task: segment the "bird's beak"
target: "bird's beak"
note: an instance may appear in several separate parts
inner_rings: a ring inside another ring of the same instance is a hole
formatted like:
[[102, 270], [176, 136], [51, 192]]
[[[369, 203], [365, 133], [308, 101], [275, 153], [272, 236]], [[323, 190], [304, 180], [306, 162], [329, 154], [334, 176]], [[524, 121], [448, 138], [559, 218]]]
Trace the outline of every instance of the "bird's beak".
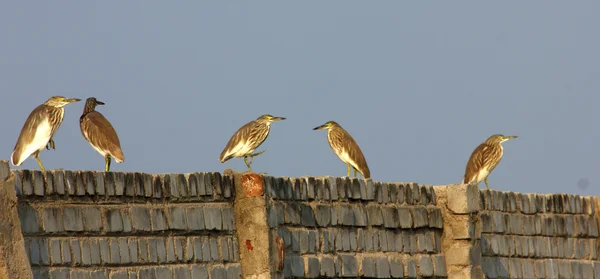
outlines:
[[99, 105], [105, 105], [105, 103], [100, 101], [96, 101], [96, 104]]
[[327, 128], [327, 125], [326, 124], [313, 128], [313, 130], [323, 130]]
[[518, 136], [506, 136], [506, 140], [515, 139], [513, 138], [518, 138]]
[[76, 98], [73, 98], [65, 100], [69, 103], [78, 102], [82, 100], [80, 99]]
[[277, 121], [284, 120], [287, 118], [283, 117], [272, 117], [271, 120], [271, 122], [275, 122]]

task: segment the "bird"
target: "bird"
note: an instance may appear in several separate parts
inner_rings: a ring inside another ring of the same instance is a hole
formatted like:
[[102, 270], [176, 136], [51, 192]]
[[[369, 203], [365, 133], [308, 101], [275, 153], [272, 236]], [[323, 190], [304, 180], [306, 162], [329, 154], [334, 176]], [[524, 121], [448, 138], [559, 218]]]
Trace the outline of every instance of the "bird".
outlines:
[[328, 130], [327, 136], [329, 144], [334, 153], [347, 165], [348, 169], [347, 176], [350, 177], [351, 169], [354, 169], [354, 177], [357, 177], [357, 170], [361, 173], [364, 178], [367, 179], [371, 176], [369, 168], [364, 155], [356, 142], [351, 135], [336, 122], [334, 121], [329, 121], [322, 125], [312, 129], [315, 130]]
[[[285, 117], [276, 117], [269, 114], [264, 114], [254, 120], [247, 123], [237, 130], [230, 139], [219, 157], [219, 162], [224, 163], [232, 158], [239, 158], [243, 157], [244, 161], [250, 172], [252, 171], [251, 166], [254, 157], [263, 154], [266, 150], [252, 154], [267, 138], [270, 132], [271, 124], [277, 121], [285, 120]], [[248, 162], [248, 157], [251, 160]]]
[[117, 163], [121, 163], [125, 160], [118, 136], [115, 130], [109, 121], [99, 112], [95, 110], [97, 105], [105, 105], [105, 103], [99, 101], [94, 97], [89, 97], [86, 101], [83, 111], [79, 121], [82, 135], [90, 144], [93, 148], [105, 158], [105, 171], [110, 172], [111, 158], [113, 158]]
[[505, 136], [501, 134], [494, 134], [476, 148], [475, 148], [470, 157], [466, 166], [465, 174], [462, 181], [463, 184], [470, 184], [474, 183], [478, 186], [481, 181], [484, 181], [488, 190], [490, 189], [487, 179], [489, 175], [499, 163], [503, 156], [503, 148], [502, 143], [504, 142], [519, 137], [517, 136]]
[[19, 166], [28, 158], [33, 154], [41, 170], [46, 171], [39, 157], [40, 154], [43, 149], [55, 149], [55, 145], [53, 137], [63, 121], [64, 115], [64, 107], [68, 104], [81, 101], [81, 99], [75, 98], [67, 98], [63, 96], [52, 96], [42, 104], [38, 106], [30, 113], [23, 126], [11, 155], [11, 163], [15, 166]]

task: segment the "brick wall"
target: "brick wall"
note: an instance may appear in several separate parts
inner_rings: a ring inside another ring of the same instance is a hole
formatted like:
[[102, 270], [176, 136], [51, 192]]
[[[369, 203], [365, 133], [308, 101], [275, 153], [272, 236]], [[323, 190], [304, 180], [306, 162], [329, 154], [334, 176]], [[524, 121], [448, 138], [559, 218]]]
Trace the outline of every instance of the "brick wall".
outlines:
[[66, 171], [15, 171], [14, 185], [19, 199], [18, 208], [26, 249], [35, 278], [99, 278], [129, 279], [134, 278], [225, 278], [239, 278], [241, 271], [237, 241], [234, 235], [235, 226], [232, 205], [232, 181], [218, 173], [199, 173], [154, 175], [138, 173], [117, 173]]
[[576, 195], [556, 194], [543, 195], [493, 191], [481, 191], [480, 206], [482, 267], [487, 278], [600, 278], [600, 263], [598, 259], [598, 220], [595, 215], [596, 210], [593, 199]]
[[[600, 198], [560, 194], [546, 195], [480, 190], [476, 186], [456, 185], [435, 186], [334, 177], [274, 177], [228, 171], [224, 173], [155, 174], [110, 172], [10, 170], [6, 160], [0, 163], [0, 277], [17, 278], [125, 279], [148, 278], [332, 278], [340, 277], [385, 278], [600, 278], [599, 243]], [[33, 276], [23, 266], [29, 261]]]
[[422, 186], [410, 183], [406, 184], [373, 182], [369, 180], [328, 177], [323, 178], [305, 177], [299, 178], [265, 177], [268, 221], [272, 237], [277, 236], [283, 239], [285, 256], [283, 273], [285, 277], [308, 278], [364, 277], [379, 278], [446, 278], [445, 260], [441, 253], [442, 221], [441, 211], [436, 205], [436, 198], [432, 186]]

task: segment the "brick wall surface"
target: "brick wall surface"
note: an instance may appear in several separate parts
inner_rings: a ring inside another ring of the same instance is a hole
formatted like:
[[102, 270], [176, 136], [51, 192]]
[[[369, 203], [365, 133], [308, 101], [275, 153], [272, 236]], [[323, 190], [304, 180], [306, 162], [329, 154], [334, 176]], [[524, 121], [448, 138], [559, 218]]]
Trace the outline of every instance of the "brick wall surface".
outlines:
[[600, 263], [598, 259], [599, 230], [593, 198], [562, 194], [527, 194], [482, 190], [480, 194], [480, 207], [482, 268], [487, 278], [600, 278]]
[[232, 180], [217, 173], [199, 173], [154, 175], [139, 173], [130, 173], [62, 171], [50, 171], [46, 172], [24, 170], [15, 172], [15, 187], [19, 200], [18, 209], [27, 252], [35, 278], [101, 279], [168, 278], [240, 278], [241, 271], [237, 241], [234, 235], [235, 228], [232, 204], [233, 199]]
[[386, 278], [446, 278], [445, 259], [441, 253], [443, 221], [441, 211], [436, 205], [436, 198], [432, 186], [422, 186], [414, 184], [384, 183], [368, 180], [332, 177], [319, 178], [309, 177], [299, 178], [265, 177], [264, 181], [267, 200], [267, 217], [272, 239], [280, 237], [284, 244], [284, 260], [283, 275], [287, 278], [324, 278], [347, 277]]

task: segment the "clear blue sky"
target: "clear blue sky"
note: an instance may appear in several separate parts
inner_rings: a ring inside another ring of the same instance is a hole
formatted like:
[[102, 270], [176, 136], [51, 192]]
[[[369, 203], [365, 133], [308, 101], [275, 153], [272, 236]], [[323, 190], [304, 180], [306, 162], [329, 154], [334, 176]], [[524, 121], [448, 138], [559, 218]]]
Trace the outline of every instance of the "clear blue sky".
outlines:
[[[98, 108], [112, 123], [119, 134], [126, 159], [124, 164], [112, 164], [113, 171], [139, 171], [152, 173], [237, 170], [246, 170], [242, 158], [221, 164], [217, 158], [232, 134], [242, 125], [265, 113], [289, 118], [273, 125], [269, 139], [257, 150], [268, 149], [253, 163], [253, 170], [277, 176], [345, 175], [346, 167], [327, 146], [326, 132], [311, 129], [329, 120], [336, 120], [354, 136], [365, 154], [375, 181], [411, 181], [428, 184], [459, 183], [472, 150], [494, 132], [520, 137], [505, 143], [505, 157], [488, 179], [493, 189], [545, 193], [560, 192], [600, 195], [599, 157], [600, 47], [599, 1], [538, 1], [500, 2], [458, 1], [447, 2], [365, 1], [111, 1], [5, 2], [0, 10], [0, 78], [2, 133], [0, 145], [1, 158], [9, 159], [22, 125], [32, 109], [54, 94], [85, 99], [93, 96], [107, 104]], [[78, 120], [83, 108], [83, 102], [67, 106], [64, 122], [55, 136], [56, 151], [43, 151], [41, 158], [47, 168], [103, 170], [105, 161], [81, 136]], [[33, 157], [17, 168], [39, 169]], [[587, 188], [578, 187], [579, 180], [590, 182]]]

